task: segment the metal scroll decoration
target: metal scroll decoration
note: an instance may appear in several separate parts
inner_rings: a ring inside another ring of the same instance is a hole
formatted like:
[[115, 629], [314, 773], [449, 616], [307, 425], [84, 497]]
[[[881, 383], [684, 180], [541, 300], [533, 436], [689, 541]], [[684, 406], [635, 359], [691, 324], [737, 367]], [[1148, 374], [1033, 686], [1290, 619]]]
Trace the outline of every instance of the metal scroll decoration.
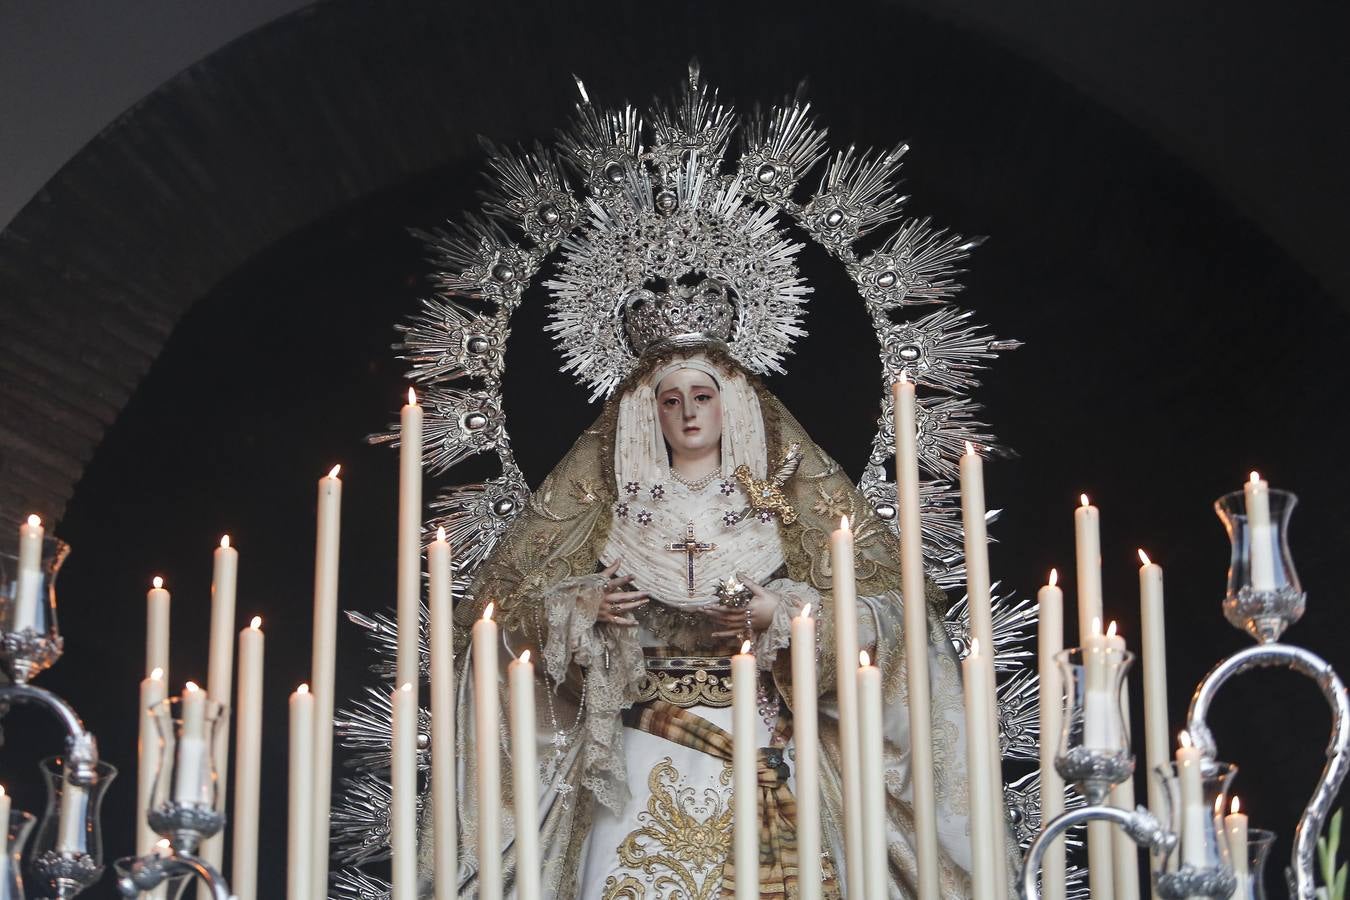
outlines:
[[[920, 386], [919, 439], [926, 568], [943, 589], [959, 588], [964, 580], [959, 498], [953, 482], [966, 440], [990, 454], [994, 443], [971, 396], [987, 363], [1020, 342], [996, 339], [953, 304], [965, 258], [980, 243], [906, 214], [898, 180], [906, 144], [882, 150], [828, 150], [826, 130], [800, 98], [741, 117], [704, 82], [695, 63], [670, 102], [656, 100], [644, 115], [630, 105], [610, 109], [593, 104], [582, 82], [575, 117], [552, 145], [510, 150], [489, 145], [484, 208], [442, 229], [419, 233], [438, 271], [420, 312], [402, 327], [401, 351], [425, 408], [425, 469], [438, 477], [468, 458], [496, 457], [499, 474], [480, 483], [446, 487], [432, 500], [429, 532], [443, 526], [456, 551], [456, 597], [530, 498], [528, 484], [515, 459], [504, 415], [502, 388], [512, 316], [540, 281], [551, 297], [549, 330], [561, 351], [563, 367], [597, 399], [611, 394], [638, 358], [622, 323], [623, 312], [642, 298], [677, 305], [711, 281], [734, 302], [729, 352], [752, 373], [781, 372], [795, 340], [805, 335], [801, 317], [811, 291], [796, 262], [808, 240], [825, 249], [851, 276], [876, 332], [883, 385], [878, 429], [859, 488], [883, 520], [896, 527], [896, 494], [885, 468], [893, 447], [890, 385], [903, 373]], [[1034, 636], [1034, 605], [1000, 596], [994, 606], [1004, 757], [1023, 767], [1009, 778], [1008, 796], [1019, 837], [1029, 842], [1029, 823], [1039, 820], [1038, 787], [1027, 773], [1036, 766], [1036, 679], [1027, 644]], [[388, 711], [374, 694], [357, 699], [337, 726], [355, 769], [334, 812], [340, 860], [355, 867], [387, 857], [387, 761], [369, 749], [388, 745]], [[392, 664], [396, 627], [390, 615], [350, 615], [373, 639], [379, 660], [372, 668], [386, 678]], [[371, 899], [384, 890], [379, 879], [351, 868], [335, 879], [338, 896]], [[964, 602], [948, 613], [948, 631], [962, 656], [970, 641]]]

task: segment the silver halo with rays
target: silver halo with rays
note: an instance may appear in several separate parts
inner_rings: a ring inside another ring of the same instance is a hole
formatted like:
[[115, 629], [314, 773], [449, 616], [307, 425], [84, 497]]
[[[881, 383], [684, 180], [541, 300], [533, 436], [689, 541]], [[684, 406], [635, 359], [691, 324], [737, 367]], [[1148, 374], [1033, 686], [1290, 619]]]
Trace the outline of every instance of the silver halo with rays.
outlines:
[[[477, 568], [529, 501], [530, 491], [514, 456], [505, 421], [502, 388], [512, 317], [547, 263], [554, 261], [549, 329], [563, 354], [563, 365], [596, 399], [613, 392], [637, 360], [620, 315], [636, 290], [679, 301], [700, 281], [714, 280], [736, 307], [727, 343], [734, 357], [753, 373], [779, 372], [797, 337], [809, 291], [795, 260], [807, 240], [823, 248], [850, 274], [874, 328], [882, 371], [881, 417], [859, 488], [883, 520], [896, 528], [895, 488], [885, 469], [894, 451], [890, 385], [903, 374], [920, 385], [919, 436], [925, 567], [944, 590], [963, 586], [964, 568], [956, 463], [969, 440], [984, 454], [998, 453], [971, 397], [988, 362], [1020, 342], [996, 339], [953, 304], [965, 258], [980, 243], [906, 215], [897, 180], [907, 144], [877, 151], [848, 146], [832, 153], [809, 105], [796, 98], [741, 118], [710, 89], [695, 64], [671, 102], [655, 101], [644, 117], [634, 107], [604, 108], [592, 102], [582, 82], [575, 116], [553, 145], [509, 150], [486, 143], [488, 188], [482, 212], [440, 229], [419, 233], [437, 270], [421, 312], [403, 325], [400, 349], [425, 406], [425, 469], [438, 476], [471, 457], [496, 456], [501, 473], [480, 483], [447, 487], [432, 500], [428, 533], [443, 525], [456, 548], [455, 597], [459, 600]], [[350, 703], [340, 729], [355, 772], [334, 815], [339, 858], [356, 865], [379, 858], [387, 838], [387, 790], [380, 787], [384, 764], [372, 750], [388, 740], [387, 703], [375, 692]], [[996, 667], [1002, 678], [998, 703], [1007, 762], [1025, 768], [1035, 736], [1036, 679], [1028, 671], [1035, 605], [1000, 595], [994, 609]], [[371, 668], [383, 677], [391, 673], [396, 644], [393, 618], [349, 613], [370, 635], [380, 660]], [[335, 876], [337, 897], [383, 897], [387, 884], [357, 869]], [[1015, 774], [1007, 793], [1021, 815], [1038, 814], [1038, 780]], [[959, 656], [968, 652], [968, 618], [963, 600], [948, 613], [947, 629]], [[425, 679], [426, 606], [421, 635]]]

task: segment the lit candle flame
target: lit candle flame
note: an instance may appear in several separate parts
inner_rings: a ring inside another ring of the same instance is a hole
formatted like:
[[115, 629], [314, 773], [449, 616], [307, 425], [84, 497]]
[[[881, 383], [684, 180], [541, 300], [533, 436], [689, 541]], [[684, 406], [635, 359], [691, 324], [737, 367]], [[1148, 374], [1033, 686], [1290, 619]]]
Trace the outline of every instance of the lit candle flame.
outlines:
[[35, 514], [32, 514], [27, 517], [27, 525], [33, 528], [37, 528], [41, 526], [41, 520], [39, 516]]
[[1082, 507], [1086, 507], [1090, 506], [1090, 502], [1087, 494], [1083, 492], [1080, 496], [1080, 502]]
[[866, 650], [859, 650], [859, 663], [860, 667], [868, 667], [870, 664], [870, 657]]
[[229, 549], [231, 544], [230, 537], [227, 533], [221, 537], [220, 546], [223, 549]]
[[1051, 568], [1048, 580], [1048, 586], [1056, 586], [1058, 581], [1058, 576], [1057, 569]]
[[845, 516], [841, 516], [840, 525], [840, 529], [847, 531], [850, 529], [850, 525], [849, 520], [847, 515], [843, 515]]
[[408, 405], [417, 405], [417, 400], [415, 390], [410, 386], [408, 390]]
[[0, 785], [0, 797], [1, 797], [5, 796], [5, 790], [3, 786], [4, 785]]
[[531, 653], [529, 649], [527, 649], [522, 651], [519, 657], [519, 662], [523, 664], [529, 664], [530, 660]]
[[974, 446], [970, 440], [965, 440], [966, 455], [971, 456], [975, 456], [975, 450]]
[[163, 838], [156, 842], [155, 847], [158, 850], [168, 850], [171, 846], [170, 840], [166, 838]]
[[1116, 636], [1117, 630], [1117, 623], [1113, 621], [1109, 623], [1106, 633], [1106, 637], [1112, 637]]
[[1193, 746], [1193, 742], [1187, 730], [1182, 730], [1177, 737], [1182, 747], [1189, 748]]
[[745, 655], [750, 653], [751, 648], [752, 644], [750, 640], [745, 640], [742, 645], [741, 650], [741, 654]]
[[261, 617], [255, 615], [251, 620], [250, 625], [251, 630], [259, 630], [261, 626], [262, 621]]
[[1138, 556], [1142, 564], [1146, 566], [1152, 564], [1150, 559], [1143, 549], [1138, 549]]
[[164, 580], [161, 576], [156, 576], [152, 578], [152, 587], [155, 589], [163, 589]]
[[149, 678], [156, 680], [162, 680], [164, 672], [162, 667], [156, 667], [150, 672]]
[[1262, 479], [1258, 471], [1254, 470], [1250, 472], [1250, 482], [1254, 484], [1260, 483]]
[[201, 690], [201, 689], [195, 682], [189, 681], [185, 683], [185, 691], [190, 692], [195, 692]]
[[486, 607], [483, 616], [482, 615], [483, 620], [491, 620], [495, 602], [489, 602]]
[[436, 541], [439, 542], [443, 542], [446, 540], [446, 536], [444, 526], [438, 527]]
[[[297, 687], [296, 692], [298, 694], [308, 694], [310, 691], [308, 683], [302, 683]], [[407, 689], [407, 685], [405, 685], [403, 689]]]
[[800, 613], [800, 617], [804, 619], [810, 617], [811, 605], [810, 603], [805, 604]]
[[328, 474], [328, 478], [338, 478], [339, 474], [341, 470], [341, 464], [335, 464], [330, 470]]
[[904, 384], [909, 382], [910, 380], [907, 373], [907, 370], [902, 369], [900, 376], [900, 383]]
[[1238, 796], [1233, 796], [1230, 809], [1231, 814], [1240, 814], [1241, 806]]

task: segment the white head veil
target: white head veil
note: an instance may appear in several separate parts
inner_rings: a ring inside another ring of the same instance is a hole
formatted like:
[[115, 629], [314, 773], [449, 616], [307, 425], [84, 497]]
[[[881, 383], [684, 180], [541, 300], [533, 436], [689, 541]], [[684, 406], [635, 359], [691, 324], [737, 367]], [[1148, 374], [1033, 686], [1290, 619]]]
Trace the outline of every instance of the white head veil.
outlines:
[[767, 467], [767, 452], [762, 412], [757, 395], [740, 370], [721, 371], [698, 352], [674, 359], [620, 397], [615, 444], [615, 474], [619, 487], [631, 482], [646, 486], [666, 481], [669, 477], [669, 461], [666, 445], [657, 414], [655, 390], [665, 377], [681, 369], [691, 369], [710, 375], [719, 389], [722, 410], [721, 473], [729, 478], [739, 465], [747, 465], [755, 477], [764, 478]]

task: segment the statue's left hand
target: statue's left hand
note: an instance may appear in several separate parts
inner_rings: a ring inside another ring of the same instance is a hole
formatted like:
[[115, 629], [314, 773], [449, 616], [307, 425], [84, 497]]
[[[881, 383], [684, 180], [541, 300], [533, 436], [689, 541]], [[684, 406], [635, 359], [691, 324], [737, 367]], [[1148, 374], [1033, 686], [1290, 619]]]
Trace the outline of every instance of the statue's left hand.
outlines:
[[730, 609], [714, 604], [707, 607], [707, 614], [724, 629], [712, 633], [713, 637], [736, 637], [744, 634], [748, 612], [750, 625], [753, 631], [761, 632], [767, 629], [773, 621], [774, 614], [782, 599], [780, 595], [763, 587], [750, 579], [738, 574], [738, 579], [752, 591], [752, 598], [747, 609], [740, 610]]

